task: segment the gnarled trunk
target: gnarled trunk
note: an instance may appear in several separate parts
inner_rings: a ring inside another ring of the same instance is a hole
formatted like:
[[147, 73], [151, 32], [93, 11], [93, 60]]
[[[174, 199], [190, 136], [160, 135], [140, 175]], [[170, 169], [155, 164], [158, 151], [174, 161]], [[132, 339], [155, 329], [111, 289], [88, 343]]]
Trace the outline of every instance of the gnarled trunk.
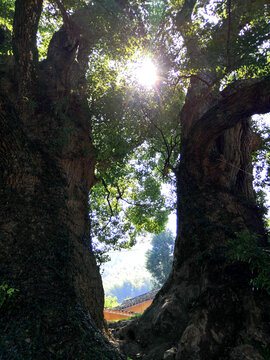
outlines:
[[250, 232], [258, 237], [258, 245], [266, 245], [266, 236], [260, 211], [256, 205], [252, 184], [252, 173], [251, 154], [255, 143], [247, 113], [243, 112], [241, 118], [241, 102], [234, 106], [235, 96], [225, 100], [227, 112], [222, 120], [220, 111], [222, 104], [201, 112], [197, 119], [189, 119], [188, 114], [194, 114], [194, 108], [189, 107], [187, 101], [181, 114], [183, 130], [183, 137], [180, 164], [176, 174], [177, 184], [178, 209], [177, 214], [178, 225], [173, 267], [172, 271], [167, 281], [141, 319], [122, 329], [117, 333], [122, 349], [132, 358], [145, 359], [205, 360], [224, 359], [263, 359], [263, 353], [269, 352], [270, 327], [269, 329], [270, 297], [264, 290], [254, 290], [250, 283], [252, 274], [248, 263], [233, 261], [229, 258], [230, 240], [238, 233]]
[[[103, 327], [103, 300], [104, 296], [99, 272], [91, 250], [88, 210], [88, 191], [93, 180], [93, 153], [88, 133], [87, 119], [80, 117], [76, 123], [71, 114], [68, 120], [61, 120], [62, 111], [55, 118], [49, 110], [43, 93], [42, 101], [36, 105], [40, 108], [32, 113], [32, 123], [36, 120], [36, 128], [40, 127], [40, 138], [29, 135], [13, 105], [8, 99], [1, 98], [1, 248], [1, 284], [17, 290], [11, 297], [7, 296], [1, 308], [1, 343], [0, 352], [3, 359], [36, 358], [40, 359], [59, 358], [112, 359], [116, 357], [105, 343], [101, 333], [98, 329]], [[70, 98], [68, 101], [71, 108], [79, 116], [80, 104]], [[66, 134], [64, 125], [59, 126], [60, 120], [72, 123], [69, 128], [70, 134]], [[46, 135], [53, 143], [45, 141]], [[3, 288], [1, 296], [5, 296]]]
[[94, 182], [94, 152], [89, 133], [90, 116], [87, 105], [82, 64], [74, 59], [85, 50], [86, 44], [82, 38], [81, 44], [62, 28], [52, 39], [47, 60], [38, 65], [35, 53], [35, 35], [43, 1], [17, 1], [14, 25], [14, 47], [15, 61], [8, 61], [1, 69], [0, 114], [1, 118], [0, 137], [0, 198], [0, 244], [1, 284], [0, 359], [118, 359], [119, 357], [102, 335], [104, 296], [101, 279], [91, 247], [88, 208], [88, 193]]

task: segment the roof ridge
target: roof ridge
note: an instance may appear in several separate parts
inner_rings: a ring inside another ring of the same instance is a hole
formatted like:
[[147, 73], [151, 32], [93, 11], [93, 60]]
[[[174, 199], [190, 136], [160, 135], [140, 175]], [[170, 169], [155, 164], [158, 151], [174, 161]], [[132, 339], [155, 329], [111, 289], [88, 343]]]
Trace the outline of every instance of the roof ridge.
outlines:
[[134, 314], [135, 315], [139, 313], [136, 312], [127, 310], [114, 308], [104, 307], [104, 310], [108, 310], [110, 312], [121, 312], [130, 314]]
[[[152, 299], [160, 289], [155, 289], [148, 292], [137, 296], [133, 298], [127, 299], [124, 300], [121, 305], [113, 309], [120, 310], [124, 309], [126, 308], [148, 300]], [[142, 301], [137, 301], [140, 300]]]

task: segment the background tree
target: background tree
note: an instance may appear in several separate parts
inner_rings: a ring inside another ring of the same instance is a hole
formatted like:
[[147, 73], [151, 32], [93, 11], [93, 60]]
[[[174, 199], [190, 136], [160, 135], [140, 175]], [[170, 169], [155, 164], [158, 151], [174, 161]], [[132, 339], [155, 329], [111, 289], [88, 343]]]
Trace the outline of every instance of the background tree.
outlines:
[[113, 309], [113, 308], [118, 306], [121, 304], [117, 302], [117, 297], [106, 296], [105, 298], [104, 307], [107, 307]]
[[173, 234], [169, 231], [165, 231], [153, 236], [151, 242], [152, 248], [146, 252], [146, 269], [152, 274], [154, 288], [160, 288], [165, 282], [168, 277], [171, 270], [173, 259], [173, 255], [174, 239]]
[[149, 291], [149, 284], [146, 282], [142, 282], [141, 279], [133, 279], [131, 280], [125, 280], [121, 283], [116, 284], [110, 288], [109, 293], [112, 297], [113, 296], [117, 297], [117, 300], [122, 303], [125, 299], [130, 298], [132, 298], [143, 294]]

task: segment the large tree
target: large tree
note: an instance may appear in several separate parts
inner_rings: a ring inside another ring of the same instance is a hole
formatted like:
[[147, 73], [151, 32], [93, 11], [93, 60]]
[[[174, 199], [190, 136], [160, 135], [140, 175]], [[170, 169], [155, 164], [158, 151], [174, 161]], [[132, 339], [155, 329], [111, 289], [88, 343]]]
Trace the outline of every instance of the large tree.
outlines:
[[[104, 327], [103, 311], [104, 295], [101, 279], [92, 251], [89, 224], [89, 190], [96, 180], [94, 174], [95, 153], [91, 140], [90, 123], [91, 115], [87, 101], [86, 75], [89, 57], [95, 46], [108, 48], [108, 38], [114, 44], [109, 51], [114, 52], [124, 44], [120, 34], [127, 38], [128, 30], [134, 19], [134, 14], [125, 9], [125, 4], [120, 1], [104, 1], [90, 2], [88, 7], [84, 1], [66, 1], [64, 5], [60, 1], [50, 2], [39, 0], [4, 1], [1, 5], [2, 25], [0, 35], [1, 47], [0, 90], [1, 142], [0, 146], [1, 246], [1, 322], [0, 359], [115, 359], [119, 357], [105, 340], [100, 330]], [[47, 16], [51, 21], [51, 28], [60, 27], [52, 36], [44, 59], [40, 62], [36, 43], [46, 46], [43, 35], [50, 28]]]
[[[262, 114], [270, 111], [269, 55], [267, 51], [269, 44], [269, 4], [264, 1], [214, 1], [187, 0], [171, 2], [160, 26], [156, 48], [161, 57], [168, 51], [167, 62], [174, 61], [173, 76], [178, 75], [177, 81], [186, 86], [185, 102], [180, 109], [179, 124], [181, 131], [180, 162], [171, 165], [175, 173], [177, 182], [177, 236], [175, 246], [173, 269], [167, 281], [156, 297], [152, 305], [138, 321], [120, 331], [121, 340], [126, 339], [127, 345], [122, 341], [124, 351], [132, 357], [157, 360], [166, 358], [179, 360], [220, 359], [265, 359], [269, 356], [270, 336], [269, 320], [270, 310], [269, 285], [269, 255], [263, 251], [267, 244], [267, 236], [261, 212], [257, 205], [252, 183], [252, 153], [257, 147], [260, 141], [252, 129], [250, 117], [254, 114]], [[171, 31], [169, 41], [162, 42]], [[167, 145], [168, 160], [170, 153]]]

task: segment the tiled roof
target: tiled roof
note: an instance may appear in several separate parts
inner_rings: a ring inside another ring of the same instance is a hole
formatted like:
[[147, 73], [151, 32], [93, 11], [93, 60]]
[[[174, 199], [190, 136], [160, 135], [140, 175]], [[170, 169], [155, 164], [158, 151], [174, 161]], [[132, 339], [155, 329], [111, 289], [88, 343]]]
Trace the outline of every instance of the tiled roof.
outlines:
[[153, 299], [159, 290], [159, 289], [157, 290], [153, 290], [149, 292], [133, 298], [124, 300], [122, 304], [119, 306], [114, 308], [114, 310], [122, 310], [126, 308], [130, 307], [148, 300]]
[[130, 317], [138, 314], [137, 312], [129, 311], [123, 309], [113, 308], [113, 309], [105, 307], [104, 310], [104, 312], [117, 314], [120, 315], [124, 315], [128, 317]]

